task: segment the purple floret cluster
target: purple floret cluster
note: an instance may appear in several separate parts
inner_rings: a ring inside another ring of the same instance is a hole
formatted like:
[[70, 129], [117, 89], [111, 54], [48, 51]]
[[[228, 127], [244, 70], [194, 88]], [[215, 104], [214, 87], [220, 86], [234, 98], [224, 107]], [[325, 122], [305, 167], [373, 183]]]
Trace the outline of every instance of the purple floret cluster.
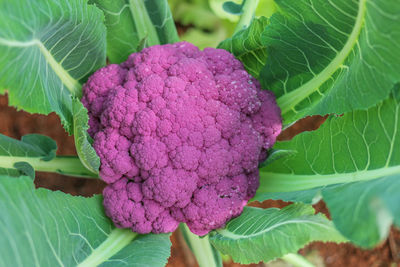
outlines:
[[130, 228], [139, 234], [173, 232], [180, 222], [185, 222], [193, 233], [203, 235], [214, 229], [223, 227], [226, 222], [241, 213], [244, 205], [254, 195], [259, 183], [258, 164], [267, 158], [267, 150], [271, 148], [281, 130], [281, 120], [280, 111], [271, 92], [260, 89], [259, 83], [245, 71], [240, 61], [236, 60], [233, 55], [222, 49], [207, 48], [202, 51], [186, 41], [174, 44], [153, 46], [131, 55], [125, 63], [108, 65], [91, 76], [83, 88], [83, 102], [89, 112], [89, 134], [94, 138], [94, 147], [101, 160], [100, 176], [108, 184], [103, 193], [105, 211], [117, 227]]

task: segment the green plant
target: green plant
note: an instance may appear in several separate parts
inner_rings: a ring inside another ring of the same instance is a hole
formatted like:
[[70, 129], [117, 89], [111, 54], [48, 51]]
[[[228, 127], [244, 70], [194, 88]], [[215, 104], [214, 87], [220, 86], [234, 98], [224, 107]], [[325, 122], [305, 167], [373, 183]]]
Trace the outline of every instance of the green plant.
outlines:
[[[245, 207], [242, 215], [229, 221], [224, 228], [213, 231], [204, 238], [198, 238], [182, 228], [188, 242], [202, 266], [222, 266], [219, 250], [241, 263], [268, 261], [288, 255], [288, 259], [304, 245], [315, 240], [352, 243], [370, 249], [386, 238], [391, 225], [400, 226], [400, 152], [399, 148], [400, 82], [400, 6], [396, 0], [321, 1], [317, 0], [275, 0], [275, 14], [270, 17], [254, 17], [256, 5], [250, 0], [237, 7], [240, 18], [236, 33], [218, 45], [236, 56], [264, 88], [275, 92], [286, 128], [305, 116], [328, 115], [327, 121], [316, 131], [301, 133], [290, 141], [278, 142], [270, 153], [270, 157], [260, 167], [261, 184], [253, 200], [279, 199], [296, 203], [282, 209]], [[57, 157], [55, 141], [45, 136], [29, 135], [18, 141], [0, 134], [0, 234], [0, 266], [49, 266], [140, 265], [164, 266], [170, 254], [169, 234], [155, 234], [139, 235], [129, 230], [116, 228], [104, 214], [101, 195], [85, 198], [34, 187], [35, 171], [57, 172], [68, 175], [97, 179], [100, 162], [88, 133], [88, 114], [81, 102], [82, 86], [93, 72], [109, 63], [121, 63], [130, 54], [151, 45], [173, 43], [179, 40], [167, 1], [159, 0], [92, 0], [48, 1], [0, 0], [0, 93], [7, 93], [10, 105], [29, 112], [42, 114], [57, 113], [66, 131], [74, 136], [78, 156]], [[324, 199], [333, 219], [315, 213], [311, 205]]]

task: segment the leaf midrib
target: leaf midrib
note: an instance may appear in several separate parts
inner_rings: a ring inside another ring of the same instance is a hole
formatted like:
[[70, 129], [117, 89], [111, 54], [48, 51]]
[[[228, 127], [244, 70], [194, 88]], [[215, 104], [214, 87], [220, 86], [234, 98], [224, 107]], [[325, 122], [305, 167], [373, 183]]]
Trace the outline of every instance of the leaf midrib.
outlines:
[[264, 172], [260, 169], [260, 175], [262, 178], [260, 187], [264, 188], [263, 192], [286, 192], [302, 190], [323, 186], [345, 183], [357, 182], [371, 180], [398, 174], [400, 174], [400, 165], [396, 165], [398, 166], [386, 167], [370, 170], [355, 171], [346, 173], [322, 174], [298, 174], [284, 173]]
[[330, 227], [324, 224], [316, 222], [311, 220], [303, 219], [297, 219], [293, 220], [290, 220], [278, 223], [263, 230], [249, 235], [242, 235], [233, 233], [233, 232], [226, 229], [218, 230], [217, 231], [221, 236], [235, 240], [240, 239], [246, 239], [258, 236], [273, 230], [279, 227], [284, 225], [295, 224], [302, 224], [306, 223], [307, 224], [311, 224], [323, 227], [327, 229], [330, 229]]
[[357, 43], [360, 34], [363, 27], [366, 10], [366, 0], [360, 0], [359, 3], [357, 16], [355, 24], [353, 29], [347, 41], [340, 52], [336, 56], [326, 68], [319, 73], [310, 80], [304, 84], [288, 93], [285, 94], [277, 99], [277, 102], [283, 114], [285, 114], [294, 108], [298, 104], [303, 100], [314, 92], [330, 78], [340, 67], [346, 59]]
[[65, 86], [70, 92], [74, 96], [80, 97], [81, 91], [81, 86], [79, 82], [71, 76], [53, 56], [50, 52], [39, 39], [31, 39], [33, 40], [23, 42], [15, 40], [8, 40], [0, 37], [0, 45], [11, 47], [18, 47], [22, 48], [27, 47], [37, 46], [42, 54], [45, 58], [47, 62]]
[[97, 266], [111, 258], [121, 250], [132, 242], [136, 238], [138, 234], [133, 232], [129, 229], [125, 229], [115, 228], [108, 236], [96, 249], [92, 250], [92, 253], [83, 261], [76, 266], [81, 267], [86, 267]]

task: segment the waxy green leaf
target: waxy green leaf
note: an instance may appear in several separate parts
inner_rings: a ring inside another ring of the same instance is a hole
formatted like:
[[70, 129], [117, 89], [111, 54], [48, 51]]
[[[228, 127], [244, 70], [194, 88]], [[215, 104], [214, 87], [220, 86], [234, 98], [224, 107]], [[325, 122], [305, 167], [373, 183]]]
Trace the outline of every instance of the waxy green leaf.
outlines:
[[335, 224], [340, 231], [353, 242], [364, 247], [372, 247], [387, 237], [390, 225], [394, 222], [399, 227], [400, 213], [398, 209], [400, 186], [400, 125], [400, 109], [399, 88], [395, 87], [390, 98], [382, 102], [377, 106], [364, 111], [354, 111], [339, 117], [332, 116], [316, 131], [302, 133], [290, 141], [277, 143], [275, 149], [293, 150], [297, 153], [273, 162], [260, 170], [261, 184], [254, 199], [260, 201], [268, 199], [282, 199], [286, 201], [298, 201], [308, 203], [314, 203], [322, 197], [327, 204]]
[[400, 175], [398, 174], [368, 181], [364, 181], [319, 187], [307, 190], [288, 192], [259, 194], [255, 199], [260, 200], [271, 199], [288, 201], [293, 202], [316, 203], [323, 198], [324, 201], [328, 207], [334, 223], [337, 229], [346, 237], [354, 243], [362, 247], [371, 248], [386, 239], [390, 230], [392, 223], [400, 228], [400, 211], [398, 203], [400, 203]]
[[400, 101], [396, 98], [400, 91], [396, 88], [390, 98], [374, 107], [367, 110], [350, 112], [338, 117], [334, 116], [329, 117], [323, 125], [317, 131], [301, 133], [290, 141], [280, 142], [275, 145], [274, 149], [296, 151], [293, 155], [276, 160], [266, 167], [260, 169], [261, 183], [258, 194], [265, 192], [276, 192], [295, 191], [334, 184], [375, 179], [387, 176], [400, 174], [400, 150], [396, 148], [400, 147]]
[[264, 89], [272, 90], [276, 94], [278, 103], [281, 109], [285, 124], [289, 124], [301, 118], [311, 115], [339, 114], [358, 109], [366, 109], [387, 98], [392, 88], [400, 79], [400, 15], [400, 6], [396, 0], [358, 0], [354, 1], [340, 0], [335, 1], [315, 0], [276, 0], [277, 10], [270, 19], [261, 18], [254, 21], [248, 29], [239, 32], [219, 46], [228, 50], [241, 60], [248, 71], [260, 81]]
[[142, 236], [132, 232], [128, 229], [119, 229], [114, 227], [109, 219], [105, 216], [102, 205], [102, 197], [99, 195], [89, 198], [73, 196], [60, 192], [55, 192], [45, 189], [35, 189], [33, 181], [27, 177], [13, 178], [0, 175], [0, 233], [2, 237], [0, 241], [0, 266], [7, 266], [143, 266], [164, 266], [170, 254], [171, 243], [168, 234], [151, 234]]
[[214, 246], [224, 254], [230, 255], [234, 261], [244, 264], [255, 263], [262, 261], [267, 262], [285, 255], [289, 253], [296, 253], [300, 248], [313, 241], [321, 241], [344, 242], [347, 240], [342, 237], [329, 220], [323, 214], [315, 214], [314, 210], [311, 206], [302, 204], [293, 204], [280, 210], [275, 208], [263, 209], [251, 207], [245, 207], [242, 215], [228, 222], [225, 228], [217, 230], [211, 233], [210, 240]]
[[83, 165], [89, 170], [95, 174], [98, 174], [100, 165], [100, 159], [97, 155], [91, 143], [91, 138], [88, 134], [87, 130], [89, 129], [88, 122], [89, 119], [87, 109], [83, 105], [78, 99], [74, 99], [72, 105], [74, 121], [74, 136], [77, 153]]
[[245, 29], [240, 31], [231, 37], [222, 42], [218, 47], [226, 50], [234, 54], [237, 59], [241, 61], [248, 72], [254, 77], [258, 78], [261, 70], [264, 66], [267, 59], [267, 51], [266, 47], [262, 42], [261, 35], [265, 28], [268, 24], [268, 19], [262, 16], [261, 18], [253, 20], [249, 27]]
[[107, 56], [111, 63], [120, 63], [126, 60], [130, 54], [136, 52], [142, 40], [146, 40], [146, 46], [161, 44], [173, 43], [179, 41], [175, 26], [168, 4], [167, 0], [91, 0], [101, 9], [102, 9], [106, 18], [107, 36]]
[[102, 22], [103, 18], [102, 12], [94, 6], [88, 6], [86, 0], [74, 0], [66, 1], [54, 0], [50, 1], [44, 0], [33, 1], [25, 0], [10, 1], [0, 0], [0, 93], [8, 92], [10, 104], [32, 113], [47, 114], [54, 111], [59, 115], [64, 126], [68, 132], [72, 132], [72, 111], [71, 96], [81, 96], [81, 83], [89, 74], [105, 64], [105, 28]]
[[260, 75], [260, 79], [264, 88], [273, 90], [277, 97], [277, 101], [282, 110], [284, 121], [287, 124], [309, 115], [334, 113], [339, 114], [358, 109], [366, 109], [387, 98], [392, 88], [400, 79], [400, 6], [397, 0], [358, 0], [354, 1], [342, 0], [331, 1], [321, 0], [277, 0], [278, 12], [271, 17], [268, 25], [262, 35], [262, 43], [267, 47], [268, 59], [266, 64]]

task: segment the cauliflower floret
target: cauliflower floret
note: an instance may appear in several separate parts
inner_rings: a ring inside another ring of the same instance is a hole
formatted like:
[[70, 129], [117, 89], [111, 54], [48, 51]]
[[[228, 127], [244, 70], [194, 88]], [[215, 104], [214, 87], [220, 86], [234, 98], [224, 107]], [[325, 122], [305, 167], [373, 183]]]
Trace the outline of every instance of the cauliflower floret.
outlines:
[[244, 205], [254, 195], [259, 183], [258, 164], [266, 158], [267, 150], [273, 146], [282, 126], [280, 112], [272, 93], [261, 89], [259, 83], [245, 71], [241, 63], [225, 50], [210, 48], [200, 51], [194, 46], [185, 42], [173, 44], [153, 46], [131, 55], [126, 62], [119, 65], [110, 65], [97, 71], [83, 87], [83, 102], [89, 112], [90, 134], [94, 140], [94, 147], [101, 160], [100, 176], [108, 184], [103, 193], [106, 214], [112, 219], [117, 227], [129, 227], [134, 231], [142, 234], [151, 232], [158, 233], [174, 231], [180, 222], [185, 222], [193, 233], [203, 235], [214, 229], [223, 227], [227, 221], [241, 213]]

